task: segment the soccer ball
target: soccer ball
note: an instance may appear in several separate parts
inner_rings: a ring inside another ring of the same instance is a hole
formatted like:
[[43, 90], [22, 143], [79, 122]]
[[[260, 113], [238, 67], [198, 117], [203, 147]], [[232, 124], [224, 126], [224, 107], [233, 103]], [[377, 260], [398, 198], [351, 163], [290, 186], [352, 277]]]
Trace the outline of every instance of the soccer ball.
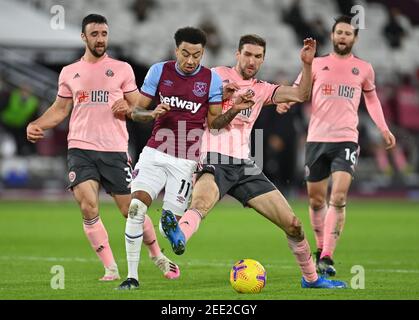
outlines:
[[266, 281], [266, 272], [264, 268], [258, 261], [251, 259], [244, 259], [235, 263], [230, 272], [230, 282], [232, 286], [237, 292], [242, 293], [259, 293], [265, 287]]

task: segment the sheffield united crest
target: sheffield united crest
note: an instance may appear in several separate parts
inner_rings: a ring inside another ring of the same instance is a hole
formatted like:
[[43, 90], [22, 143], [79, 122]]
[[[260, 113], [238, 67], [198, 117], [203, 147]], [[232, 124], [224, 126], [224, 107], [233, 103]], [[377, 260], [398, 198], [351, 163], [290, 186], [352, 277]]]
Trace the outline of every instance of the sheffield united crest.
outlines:
[[107, 75], [105, 76], [112, 77], [114, 76], [114, 72], [110, 69], [108, 69], [105, 74]]
[[355, 67], [352, 69], [352, 73], [355, 75], [359, 75], [359, 69]]

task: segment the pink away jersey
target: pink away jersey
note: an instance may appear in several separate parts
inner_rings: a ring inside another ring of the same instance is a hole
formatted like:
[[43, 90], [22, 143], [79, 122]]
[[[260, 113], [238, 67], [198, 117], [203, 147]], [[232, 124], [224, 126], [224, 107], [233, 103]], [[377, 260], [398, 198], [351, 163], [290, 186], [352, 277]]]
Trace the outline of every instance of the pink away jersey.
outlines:
[[[315, 58], [313, 62], [312, 71], [313, 78], [312, 95], [311, 103], [312, 107], [307, 140], [309, 142], [342, 142], [347, 141], [358, 142], [358, 109], [361, 97], [361, 93], [367, 93], [375, 90], [374, 77], [374, 72], [371, 64], [352, 55], [346, 58], [340, 58], [332, 54]], [[385, 122], [378, 121], [374, 115], [373, 119], [382, 131], [387, 129]], [[373, 114], [382, 114], [382, 110], [368, 110], [373, 112]], [[301, 73], [295, 83], [298, 84], [301, 78]], [[382, 108], [380, 105], [374, 107]]]
[[[249, 89], [253, 91], [254, 95], [253, 99], [255, 103], [252, 108], [240, 112], [230, 123], [227, 127], [219, 130], [210, 130], [206, 128], [202, 137], [201, 154], [205, 155], [208, 152], [214, 152], [240, 159], [248, 159], [250, 155], [250, 136], [252, 128], [263, 106], [268, 104], [272, 104], [272, 98], [275, 91], [279, 86], [255, 79], [244, 80], [238, 72], [233, 68], [221, 66], [213, 69], [221, 78], [224, 84], [235, 82], [240, 86], [240, 90], [235, 93], [235, 95], [244, 93]], [[232, 107], [232, 100], [223, 101], [223, 114]]]
[[110, 109], [116, 100], [123, 98], [123, 94], [137, 90], [134, 74], [130, 64], [110, 58], [105, 54], [103, 58], [95, 63], [89, 63], [82, 59], [63, 68], [60, 74], [58, 96], [73, 99], [73, 107], [69, 125], [68, 142], [68, 148], [78, 148], [88, 150], [115, 152], [128, 152], [128, 134], [125, 121], [115, 118]]

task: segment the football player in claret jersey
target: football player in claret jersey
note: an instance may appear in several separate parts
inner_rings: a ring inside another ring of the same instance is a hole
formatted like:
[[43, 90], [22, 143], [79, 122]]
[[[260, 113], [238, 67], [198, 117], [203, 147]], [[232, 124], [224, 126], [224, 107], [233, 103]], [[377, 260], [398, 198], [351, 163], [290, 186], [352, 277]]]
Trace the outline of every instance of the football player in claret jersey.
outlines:
[[[264, 61], [266, 44], [264, 39], [256, 35], [244, 35], [240, 39], [236, 56], [237, 64], [233, 67], [218, 67], [214, 69], [221, 77], [224, 84], [223, 116], [231, 121], [226, 128], [216, 131], [207, 128], [202, 139], [203, 162], [198, 174], [189, 208], [178, 223], [170, 211], [165, 211], [161, 218], [164, 231], [172, 246], [173, 251], [177, 254], [184, 254], [186, 243], [197, 230], [201, 221], [224, 195], [229, 194], [246, 206], [252, 208], [284, 231], [287, 237], [288, 244], [296, 259], [303, 276], [301, 282], [302, 288], [343, 288], [347, 285], [341, 281], [332, 281], [318, 275], [311, 253], [300, 222], [281, 193], [265, 176], [255, 162], [249, 159], [250, 154], [249, 145], [251, 130], [263, 107], [282, 102], [297, 101], [301, 102], [308, 99], [311, 86], [311, 66], [316, 48], [316, 40], [305, 38], [301, 56], [303, 71], [301, 86], [297, 87], [274, 85], [254, 78]], [[255, 103], [252, 108], [242, 111], [232, 108], [232, 98], [244, 92], [251, 92]], [[253, 231], [248, 230], [249, 235]]]
[[[309, 202], [309, 213], [316, 240], [317, 250], [316, 254], [317, 268], [320, 273], [332, 276], [336, 274], [333, 257], [337, 242], [342, 232], [344, 226], [348, 191], [352, 181], [359, 154], [358, 137], [358, 109], [362, 93], [364, 96], [367, 109], [372, 119], [380, 131], [388, 149], [394, 147], [396, 142], [385, 121], [380, 103], [376, 93], [374, 79], [374, 71], [371, 64], [353, 55], [352, 48], [358, 37], [358, 29], [351, 25], [351, 16], [342, 16], [336, 19], [332, 28], [331, 39], [334, 51], [327, 55], [314, 59], [312, 73], [313, 80], [311, 101], [312, 109], [309, 125], [306, 148], [305, 170]], [[288, 111], [289, 105], [280, 105], [277, 110], [281, 113]], [[327, 199], [329, 179], [331, 174], [332, 184], [329, 202]], [[300, 76], [294, 84], [299, 85]]]
[[[27, 139], [34, 143], [44, 137], [44, 131], [58, 125], [71, 113], [68, 137], [68, 169], [69, 187], [80, 207], [83, 219], [83, 229], [92, 247], [105, 267], [105, 275], [99, 280], [108, 281], [120, 279], [117, 266], [109, 242], [107, 232], [99, 216], [99, 191], [100, 185], [113, 197], [121, 213], [126, 217], [131, 199], [129, 185], [131, 178], [131, 167], [128, 155], [128, 134], [125, 121], [125, 114], [131, 110], [128, 106], [114, 105], [115, 101], [122, 98], [132, 101], [139, 95], [133, 71], [129, 64], [113, 59], [106, 54], [108, 39], [108, 25], [105, 17], [93, 13], [83, 19], [81, 37], [85, 44], [85, 53], [80, 60], [63, 68], [59, 77], [59, 85], [57, 99], [42, 116], [27, 126]], [[150, 218], [145, 216], [144, 242], [149, 249], [152, 260], [167, 278], [176, 278], [179, 274], [177, 268], [160, 250], [153, 225]]]
[[[117, 287], [121, 290], [130, 290], [139, 288], [138, 274], [143, 228], [144, 216], [149, 206], [164, 188], [163, 213], [167, 211], [178, 216], [182, 216], [187, 207], [192, 190], [192, 178], [199, 156], [200, 139], [205, 127], [220, 129], [229, 123], [222, 114], [222, 83], [220, 77], [214, 72], [200, 64], [206, 42], [206, 35], [201, 29], [186, 27], [177, 30], [174, 37], [176, 44], [175, 54], [177, 60], [160, 62], [151, 66], [146, 76], [131, 118], [136, 121], [155, 120], [151, 136], [141, 153], [134, 170], [136, 174], [131, 186], [132, 197], [125, 232], [125, 236], [128, 266], [128, 277]], [[253, 103], [248, 94], [242, 94], [231, 103], [234, 110], [248, 109]], [[146, 110], [155, 97], [159, 103], [153, 111]], [[121, 100], [117, 104], [125, 105], [127, 101]]]

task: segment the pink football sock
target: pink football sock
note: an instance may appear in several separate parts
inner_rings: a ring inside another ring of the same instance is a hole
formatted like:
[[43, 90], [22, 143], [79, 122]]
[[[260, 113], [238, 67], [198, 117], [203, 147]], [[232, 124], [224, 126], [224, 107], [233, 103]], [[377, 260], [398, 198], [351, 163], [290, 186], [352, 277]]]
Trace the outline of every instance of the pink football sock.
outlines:
[[145, 215], [145, 219], [143, 233], [143, 243], [147, 246], [149, 250], [149, 254], [151, 257], [155, 257], [159, 255], [161, 252], [161, 250], [158, 243], [155, 231], [151, 218], [147, 215]]
[[394, 160], [397, 168], [398, 168], [399, 171], [403, 171], [407, 166], [408, 165], [406, 157], [401, 149], [401, 148], [396, 146], [394, 150], [392, 151], [393, 153]]
[[186, 241], [196, 232], [202, 219], [202, 217], [198, 210], [194, 209], [191, 209], [187, 210], [179, 221], [179, 226], [184, 234], [186, 239]]
[[390, 167], [390, 165], [386, 151], [384, 148], [378, 148], [375, 153], [375, 158], [379, 168], [382, 172], [386, 172]]
[[315, 265], [311, 255], [311, 251], [308, 243], [305, 238], [301, 241], [296, 240], [287, 236], [288, 244], [289, 247], [292, 251], [300, 267], [302, 273], [305, 280], [309, 282], [315, 282], [318, 278]]
[[312, 209], [314, 208], [309, 207], [309, 213], [311, 224], [315, 234], [316, 243], [317, 249], [323, 249], [324, 235], [324, 223], [327, 210], [327, 205], [324, 205], [323, 207], [317, 210]]
[[345, 207], [341, 208], [337, 208], [334, 206], [329, 206], [326, 216], [325, 220], [324, 235], [324, 241], [322, 255], [321, 253], [321, 258], [328, 256], [332, 259], [336, 246], [337, 242], [343, 229], [344, 224], [345, 220]]
[[86, 235], [93, 249], [106, 268], [112, 267], [116, 266], [116, 265], [109, 242], [107, 232], [99, 216], [89, 220], [83, 218], [83, 228]]

